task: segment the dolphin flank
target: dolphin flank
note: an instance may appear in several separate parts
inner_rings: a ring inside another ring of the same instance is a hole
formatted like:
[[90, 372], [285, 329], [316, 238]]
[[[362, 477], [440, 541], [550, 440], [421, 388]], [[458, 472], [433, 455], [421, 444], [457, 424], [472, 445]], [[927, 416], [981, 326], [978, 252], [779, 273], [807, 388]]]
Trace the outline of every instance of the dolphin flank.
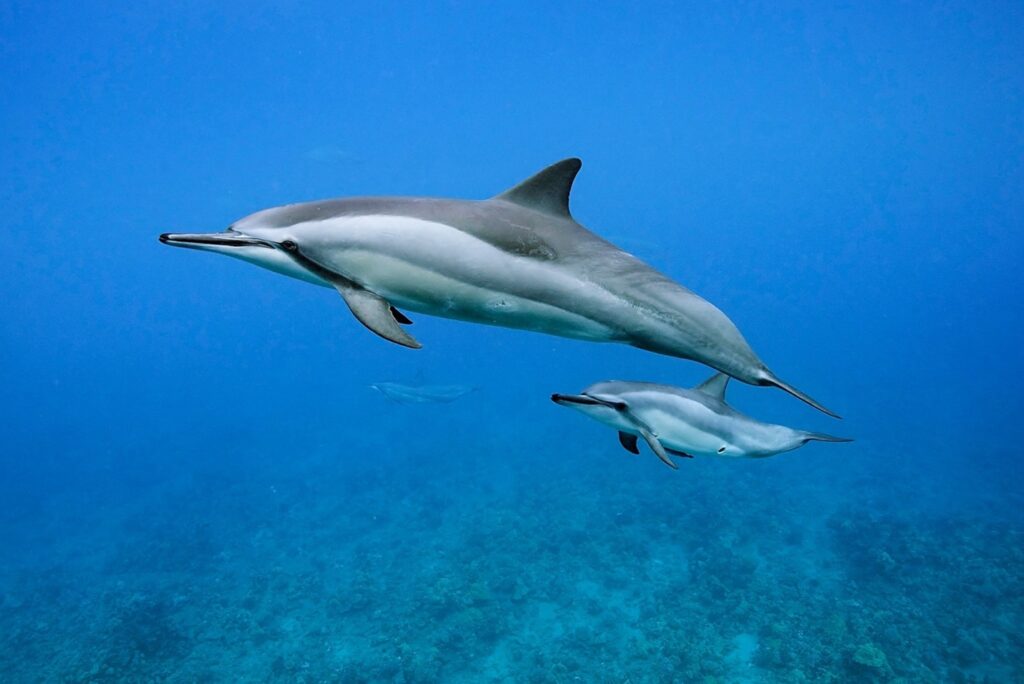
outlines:
[[688, 457], [699, 455], [754, 458], [771, 456], [798, 448], [810, 441], [848, 442], [853, 440], [829, 435], [792, 429], [784, 426], [759, 422], [736, 411], [725, 402], [725, 391], [730, 377], [719, 372], [692, 390], [643, 382], [610, 381], [596, 383], [577, 395], [554, 394], [551, 399], [556, 403], [571, 407], [619, 431], [619, 440], [623, 447], [634, 454], [638, 453], [638, 437], [642, 437], [656, 455], [669, 467], [676, 468], [669, 455]]
[[583, 340], [622, 343], [666, 355], [698, 361], [749, 384], [779, 387], [827, 414], [838, 417], [815, 400], [778, 378], [758, 357], [729, 318], [709, 302], [575, 222], [569, 211], [569, 193], [582, 162], [574, 157], [556, 163], [496, 197], [480, 201], [402, 197], [371, 197], [315, 201], [266, 209], [239, 220], [219, 234], [161, 234], [162, 243], [234, 256], [287, 276], [337, 290], [355, 317], [375, 334], [412, 349], [422, 345], [403, 328], [411, 322], [400, 309], [436, 316], [534, 331]]

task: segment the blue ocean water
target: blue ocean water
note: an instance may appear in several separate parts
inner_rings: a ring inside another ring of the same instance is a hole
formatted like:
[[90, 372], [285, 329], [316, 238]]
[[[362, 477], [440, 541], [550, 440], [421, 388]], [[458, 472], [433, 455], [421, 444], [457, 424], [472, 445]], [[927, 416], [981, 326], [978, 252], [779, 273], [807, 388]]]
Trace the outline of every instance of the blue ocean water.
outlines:
[[[336, 5], [6, 2], [0, 8], [1, 209], [0, 396], [4, 419], [0, 471], [0, 680], [7, 682], [519, 682], [1016, 682], [1024, 680], [1024, 485], [1019, 461], [1024, 199], [1024, 11], [1019, 3], [789, 4], [450, 3]], [[159, 232], [213, 232], [258, 209], [300, 200], [372, 194], [485, 198], [572, 154], [585, 161], [571, 198], [575, 218], [723, 308], [773, 370], [845, 416], [838, 423], [778, 391], [732, 383], [730, 403], [759, 419], [855, 437], [854, 444], [816, 444], [766, 460], [688, 459], [673, 473], [649, 454], [628, 455], [608, 429], [551, 403], [548, 396], [614, 377], [692, 386], [710, 374], [702, 365], [634, 350], [415, 315], [418, 352], [391, 345], [364, 330], [335, 294], [228, 259], [159, 245]], [[454, 403], [394, 404], [369, 386], [381, 382], [479, 387]]]

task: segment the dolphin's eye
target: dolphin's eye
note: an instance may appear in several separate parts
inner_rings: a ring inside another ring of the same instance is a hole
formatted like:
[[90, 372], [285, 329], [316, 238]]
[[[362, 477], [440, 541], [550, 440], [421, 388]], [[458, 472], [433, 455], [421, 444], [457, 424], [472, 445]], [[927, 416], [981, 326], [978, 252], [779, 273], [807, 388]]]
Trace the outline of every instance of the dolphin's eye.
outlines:
[[296, 243], [290, 240], [286, 240], [281, 243], [281, 247], [288, 251], [293, 252], [297, 250], [297, 246]]
[[721, 446], [717, 451], [720, 455], [722, 453], [726, 450], [726, 446]]

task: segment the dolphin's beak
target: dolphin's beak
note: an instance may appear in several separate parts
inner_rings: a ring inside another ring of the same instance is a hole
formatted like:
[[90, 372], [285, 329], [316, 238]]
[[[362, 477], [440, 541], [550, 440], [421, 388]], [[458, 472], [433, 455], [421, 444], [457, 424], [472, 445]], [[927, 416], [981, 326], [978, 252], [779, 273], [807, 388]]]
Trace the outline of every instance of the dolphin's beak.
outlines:
[[166, 233], [160, 235], [159, 239], [161, 243], [194, 249], [219, 251], [219, 248], [244, 247], [256, 246], [274, 249], [271, 244], [257, 238], [250, 237], [234, 231], [226, 231], [220, 233], [198, 234], [188, 234]]
[[569, 395], [555, 393], [551, 395], [551, 400], [555, 403], [561, 405], [571, 405], [575, 404], [584, 405], [602, 405], [605, 403], [594, 399], [586, 395]]

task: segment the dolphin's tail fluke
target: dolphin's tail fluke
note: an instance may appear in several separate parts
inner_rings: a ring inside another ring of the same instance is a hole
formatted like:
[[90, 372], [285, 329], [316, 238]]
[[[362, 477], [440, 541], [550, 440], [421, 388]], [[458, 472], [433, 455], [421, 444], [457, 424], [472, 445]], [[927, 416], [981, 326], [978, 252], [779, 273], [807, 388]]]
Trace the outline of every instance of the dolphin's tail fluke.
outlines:
[[766, 375], [760, 384], [775, 386], [783, 390], [813, 407], [834, 418], [841, 419], [841, 416], [825, 407], [810, 396], [781, 380], [768, 370]]
[[839, 437], [823, 433], [811, 432], [805, 432], [801, 435], [804, 443], [811, 441], [817, 441], [839, 443], [851, 442], [855, 440], [851, 438]]

